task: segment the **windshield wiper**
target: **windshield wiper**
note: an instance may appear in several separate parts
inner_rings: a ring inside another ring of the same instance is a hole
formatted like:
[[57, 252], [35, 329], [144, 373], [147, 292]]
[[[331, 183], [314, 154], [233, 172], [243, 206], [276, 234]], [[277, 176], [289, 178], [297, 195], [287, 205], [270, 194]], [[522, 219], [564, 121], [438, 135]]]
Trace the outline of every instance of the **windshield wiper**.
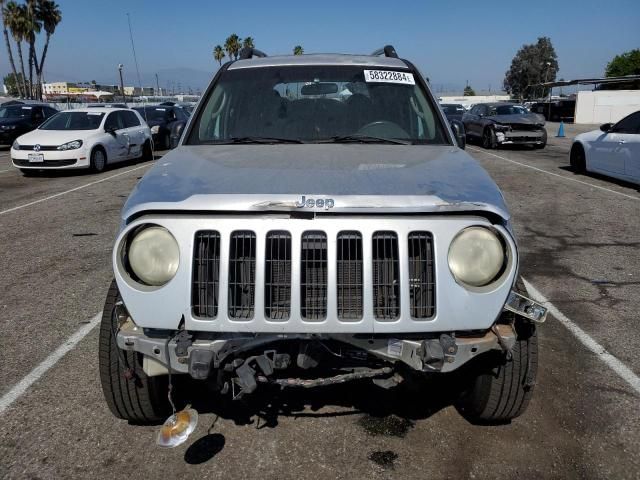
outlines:
[[304, 143], [303, 141], [296, 139], [286, 138], [270, 137], [248, 136], [243, 137], [232, 137], [228, 139], [219, 141], [207, 142], [213, 144], [273, 144], [277, 143], [300, 144]]
[[320, 141], [317, 143], [384, 143], [391, 144], [410, 145], [413, 143], [407, 140], [386, 138], [357, 134], [351, 134], [349, 135], [341, 135], [330, 137], [329, 139]]

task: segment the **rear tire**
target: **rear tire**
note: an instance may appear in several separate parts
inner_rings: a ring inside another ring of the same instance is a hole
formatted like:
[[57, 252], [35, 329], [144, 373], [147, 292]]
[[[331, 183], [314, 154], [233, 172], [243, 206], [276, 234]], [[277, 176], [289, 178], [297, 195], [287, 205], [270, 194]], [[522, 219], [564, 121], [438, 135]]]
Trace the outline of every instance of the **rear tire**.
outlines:
[[584, 149], [581, 145], [576, 143], [572, 146], [570, 154], [570, 164], [574, 172], [578, 174], [586, 173], [586, 159]]
[[492, 352], [482, 359], [478, 359], [480, 369], [472, 373], [470, 387], [461, 395], [455, 406], [462, 416], [472, 423], [479, 424], [504, 424], [521, 415], [525, 412], [533, 392], [536, 377], [538, 361], [538, 344], [535, 324], [516, 318], [517, 341], [512, 350], [512, 357], [509, 361], [503, 353]]
[[93, 172], [99, 173], [105, 170], [107, 163], [107, 158], [106, 153], [102, 147], [96, 147], [91, 151], [90, 162], [90, 167]]
[[[99, 370], [103, 393], [107, 404], [111, 412], [117, 417], [137, 424], [156, 424], [165, 420], [172, 411], [167, 397], [168, 387], [168, 376], [161, 376], [147, 377], [142, 368], [142, 355], [136, 352], [119, 349], [116, 342], [115, 334], [118, 327], [115, 312], [116, 303], [121, 300], [115, 279], [109, 289], [104, 307], [99, 336]], [[131, 379], [124, 378], [126, 369], [131, 369], [134, 375]]]

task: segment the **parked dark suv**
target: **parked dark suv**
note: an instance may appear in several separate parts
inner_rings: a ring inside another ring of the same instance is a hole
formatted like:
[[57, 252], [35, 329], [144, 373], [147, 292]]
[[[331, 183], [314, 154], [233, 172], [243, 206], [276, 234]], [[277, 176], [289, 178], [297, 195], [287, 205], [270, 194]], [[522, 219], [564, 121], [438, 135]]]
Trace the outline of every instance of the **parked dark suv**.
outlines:
[[151, 106], [134, 108], [145, 120], [151, 129], [152, 134], [155, 147], [161, 150], [166, 150], [176, 147], [182, 131], [189, 117], [182, 108], [177, 106], [159, 105], [157, 106]]
[[15, 103], [11, 102], [0, 107], [0, 145], [5, 146], [10, 146], [18, 137], [35, 129], [48, 118], [59, 112], [55, 109], [43, 104], [31, 104]]

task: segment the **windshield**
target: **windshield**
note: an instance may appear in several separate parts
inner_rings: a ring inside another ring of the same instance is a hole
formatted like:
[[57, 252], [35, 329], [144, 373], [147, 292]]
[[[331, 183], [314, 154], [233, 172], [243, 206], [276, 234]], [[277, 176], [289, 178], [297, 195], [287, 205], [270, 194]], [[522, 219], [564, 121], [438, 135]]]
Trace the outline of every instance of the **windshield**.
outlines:
[[399, 140], [393, 143], [450, 144], [432, 101], [411, 73], [399, 71], [367, 70], [367, 67], [345, 66], [336, 67], [318, 66], [298, 67], [271, 67], [230, 70], [223, 73], [213, 89], [209, 93], [185, 144], [231, 143], [235, 140], [267, 139], [292, 142], [328, 142], [357, 141], [361, 138]]
[[443, 110], [446, 114], [463, 114], [465, 110], [464, 109], [462, 105], [452, 104], [441, 104], [441, 106]]
[[22, 118], [31, 116], [32, 107], [16, 106], [9, 106], [7, 107], [0, 108], [0, 118]]
[[88, 112], [62, 112], [53, 116], [39, 127], [40, 130], [94, 130], [100, 127], [104, 113]]
[[491, 115], [505, 115], [526, 114], [530, 113], [523, 107], [516, 105], [505, 105], [503, 106], [498, 106], [492, 109]]
[[133, 109], [137, 111], [147, 121], [164, 121], [167, 117], [167, 108], [149, 107], [141, 107]]

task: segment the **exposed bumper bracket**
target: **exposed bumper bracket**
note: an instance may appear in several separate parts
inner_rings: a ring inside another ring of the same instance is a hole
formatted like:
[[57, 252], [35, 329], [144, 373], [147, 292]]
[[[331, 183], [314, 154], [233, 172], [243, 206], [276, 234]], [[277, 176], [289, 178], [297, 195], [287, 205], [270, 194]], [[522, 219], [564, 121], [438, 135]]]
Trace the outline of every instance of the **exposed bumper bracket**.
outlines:
[[512, 290], [509, 295], [505, 304], [504, 309], [512, 312], [536, 323], [544, 323], [547, 315], [547, 308], [540, 304]]

